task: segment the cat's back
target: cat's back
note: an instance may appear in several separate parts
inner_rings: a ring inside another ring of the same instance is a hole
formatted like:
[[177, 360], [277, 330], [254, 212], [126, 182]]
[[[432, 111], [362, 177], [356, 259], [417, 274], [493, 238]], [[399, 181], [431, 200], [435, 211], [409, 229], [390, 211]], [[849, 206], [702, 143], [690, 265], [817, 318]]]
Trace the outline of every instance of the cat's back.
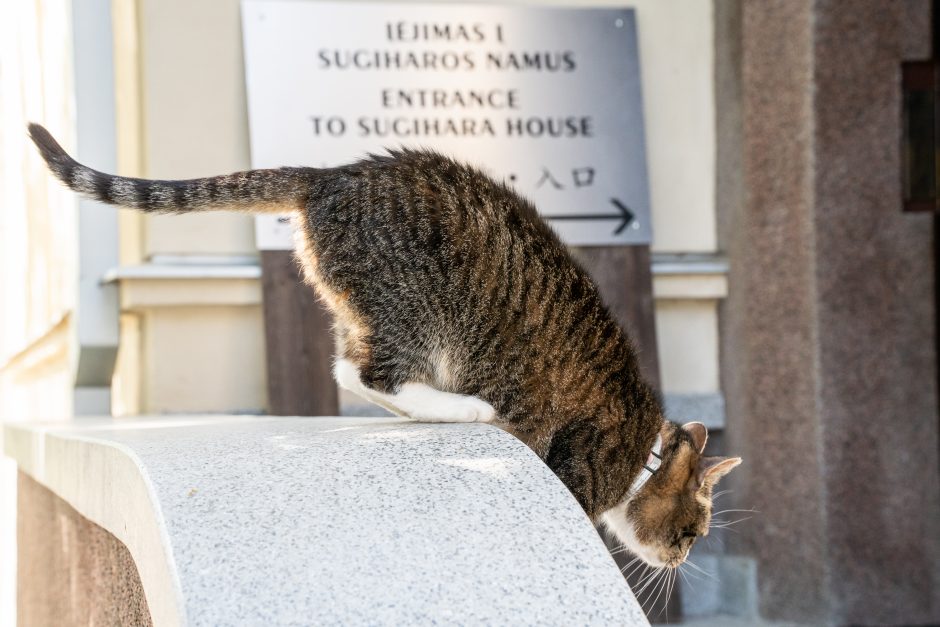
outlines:
[[427, 150], [398, 150], [326, 171], [326, 175], [314, 182], [308, 210], [310, 228], [317, 230], [316, 238], [322, 242], [320, 254], [352, 262], [357, 266], [381, 263], [392, 268], [429, 272], [448, 280], [456, 279], [477, 265], [496, 268], [500, 260], [520, 267], [524, 260], [512, 255], [525, 255], [527, 260], [553, 264], [564, 270], [574, 266], [566, 250], [550, 227], [539, 217], [534, 206], [505, 183], [496, 180], [476, 168]]

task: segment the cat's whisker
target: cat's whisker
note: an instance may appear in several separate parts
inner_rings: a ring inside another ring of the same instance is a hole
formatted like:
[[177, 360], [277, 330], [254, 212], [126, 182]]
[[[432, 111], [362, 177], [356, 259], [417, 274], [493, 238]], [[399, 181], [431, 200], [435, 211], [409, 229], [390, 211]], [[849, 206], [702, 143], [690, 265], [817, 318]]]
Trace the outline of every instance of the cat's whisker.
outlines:
[[646, 578], [645, 582], [642, 586], [639, 591], [635, 593], [635, 596], [639, 598], [650, 586], [656, 580], [656, 576], [662, 571], [658, 568], [653, 570], [651, 574]]
[[697, 573], [691, 571], [691, 570], [682, 571], [686, 574], [694, 579], [699, 579], [703, 581], [704, 581], [704, 578], [702, 577]]
[[620, 572], [624, 572], [630, 569], [628, 573], [623, 576], [630, 577], [642, 567], [646, 564], [642, 561], [638, 561], [634, 566], [632, 562], [624, 567]]
[[658, 591], [656, 592], [652, 602], [650, 605], [650, 612], [654, 609], [656, 604], [659, 600], [663, 592], [666, 588], [668, 583], [669, 577], [669, 573], [665, 571], [665, 575], [661, 579], [662, 583], [657, 587]]
[[623, 568], [620, 569], [620, 573], [626, 570], [638, 562], [640, 558], [638, 557], [634, 557], [634, 558], [625, 564], [624, 564]]
[[717, 499], [722, 496], [733, 492], [733, 490], [731, 489], [726, 489], [713, 494], [711, 498], [713, 502]]
[[717, 579], [714, 574], [708, 572], [697, 565], [690, 560], [686, 559], [685, 563], [699, 572], [708, 577], [712, 579]]
[[647, 571], [652, 567], [644, 561], [640, 564], [643, 568], [636, 567], [631, 571], [629, 576], [633, 576], [633, 573], [638, 573], [637, 578], [640, 582], [648, 574]]
[[676, 578], [676, 571], [679, 569], [675, 568], [669, 573], [668, 577], [669, 581], [666, 588], [666, 594], [664, 600], [663, 607], [660, 611], [659, 615], [665, 614], [665, 619], [668, 624], [668, 613], [669, 601], [673, 591]]
[[636, 585], [639, 589], [638, 594], [644, 590], [655, 577], [658, 572], [658, 569], [650, 567], [652, 569], [648, 572], [644, 572], [644, 573]]
[[751, 519], [753, 517], [749, 516], [745, 517], [731, 521], [725, 521], [721, 520], [716, 522], [719, 524], [710, 524], [709, 527], [710, 529], [715, 528], [727, 528], [744, 521]]
[[646, 596], [640, 602], [641, 606], [647, 614], [652, 610], [652, 606], [650, 602], [655, 592], [662, 580], [662, 579], [658, 577], [655, 584], [648, 590]]
[[672, 597], [672, 591], [676, 581], [676, 568], [670, 569], [668, 578], [669, 580], [666, 584], [666, 594], [663, 598], [663, 609], [659, 611], [666, 614], [666, 622], [669, 623], [669, 601]]
[[661, 597], [663, 600], [663, 606], [658, 614], [662, 616], [668, 606], [669, 591], [671, 578], [673, 573], [671, 571], [666, 574], [665, 583], [658, 597], [653, 603], [653, 610]]
[[640, 592], [635, 595], [637, 600], [641, 607], [645, 609], [645, 600], [641, 593], [644, 591], [648, 591], [649, 585], [656, 578], [652, 578], [647, 585], [642, 588]]
[[642, 584], [650, 574], [648, 569], [650, 568], [645, 562], [635, 568], [626, 576], [631, 577], [636, 573], [636, 582], [631, 585], [631, 589], [638, 590]]
[[654, 576], [660, 568], [648, 565], [647, 564], [648, 572], [644, 573], [644, 574], [639, 583], [644, 583], [647, 577]]
[[[657, 577], [654, 578], [655, 584], [650, 587], [644, 599], [641, 603], [641, 606], [645, 609], [656, 591], [660, 586], [663, 580], [662, 576], [663, 570], [661, 569], [657, 569]], [[650, 604], [648, 612], [653, 608]]]
[[713, 517], [727, 513], [737, 512], [760, 513], [759, 510], [753, 509], [726, 509], [717, 512], [713, 512], [712, 515]]
[[640, 562], [639, 565], [633, 567], [633, 569], [624, 577], [628, 578], [632, 577], [635, 573], [640, 572], [645, 572], [645, 567], [647, 566], [644, 562]]
[[694, 587], [691, 581], [684, 571], [682, 570], [680, 565], [676, 570], [683, 579], [684, 582], [689, 585], [690, 589], [694, 590]]

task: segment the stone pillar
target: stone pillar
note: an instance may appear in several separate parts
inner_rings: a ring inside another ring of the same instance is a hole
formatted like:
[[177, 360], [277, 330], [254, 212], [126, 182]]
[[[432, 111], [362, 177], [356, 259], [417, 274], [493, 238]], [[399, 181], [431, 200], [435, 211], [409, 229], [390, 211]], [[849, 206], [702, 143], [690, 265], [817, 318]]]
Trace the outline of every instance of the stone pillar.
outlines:
[[[902, 214], [900, 180], [900, 67], [912, 35], [927, 37], [927, 29], [910, 28], [912, 11], [926, 19], [928, 3], [869, 0], [744, 0], [726, 24], [739, 27], [739, 66], [718, 71], [719, 126], [719, 181], [739, 181], [739, 192], [724, 190], [723, 239], [730, 257], [729, 295], [723, 313], [723, 374], [727, 405], [728, 450], [745, 458], [745, 466], [729, 477], [737, 506], [760, 510], [730, 538], [730, 551], [756, 558], [760, 612], [763, 618], [817, 624], [919, 624], [940, 622], [940, 493], [932, 215]], [[740, 180], [727, 170], [739, 162]]]

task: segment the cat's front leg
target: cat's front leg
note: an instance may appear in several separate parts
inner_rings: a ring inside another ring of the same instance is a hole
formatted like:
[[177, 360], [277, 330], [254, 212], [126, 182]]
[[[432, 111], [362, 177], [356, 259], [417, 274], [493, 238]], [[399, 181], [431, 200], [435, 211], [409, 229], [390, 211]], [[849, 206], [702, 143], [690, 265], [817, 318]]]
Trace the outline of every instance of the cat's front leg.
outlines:
[[422, 383], [405, 383], [392, 398], [394, 403], [405, 411], [407, 415], [414, 419], [430, 422], [491, 422], [495, 416], [495, 410], [490, 404], [476, 397], [441, 391]]
[[341, 386], [372, 402], [397, 414], [409, 417], [416, 420], [431, 422], [491, 422], [495, 416], [495, 410], [490, 404], [476, 397], [441, 391], [423, 383], [409, 382], [402, 384], [396, 394], [390, 394], [372, 389], [363, 384], [358, 369], [355, 364], [346, 359], [337, 359], [334, 368], [334, 376]]

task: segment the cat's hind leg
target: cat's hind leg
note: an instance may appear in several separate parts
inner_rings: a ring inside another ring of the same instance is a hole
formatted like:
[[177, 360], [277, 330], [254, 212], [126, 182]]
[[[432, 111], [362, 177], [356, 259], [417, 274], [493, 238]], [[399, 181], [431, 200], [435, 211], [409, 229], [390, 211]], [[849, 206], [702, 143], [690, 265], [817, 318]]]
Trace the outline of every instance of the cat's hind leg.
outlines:
[[352, 361], [341, 358], [335, 362], [334, 375], [338, 383], [345, 388], [395, 413], [417, 420], [431, 422], [490, 422], [495, 416], [495, 410], [490, 404], [476, 397], [441, 391], [423, 383], [413, 382], [406, 382], [400, 385], [397, 393], [387, 393], [370, 388], [362, 382], [359, 370]]

